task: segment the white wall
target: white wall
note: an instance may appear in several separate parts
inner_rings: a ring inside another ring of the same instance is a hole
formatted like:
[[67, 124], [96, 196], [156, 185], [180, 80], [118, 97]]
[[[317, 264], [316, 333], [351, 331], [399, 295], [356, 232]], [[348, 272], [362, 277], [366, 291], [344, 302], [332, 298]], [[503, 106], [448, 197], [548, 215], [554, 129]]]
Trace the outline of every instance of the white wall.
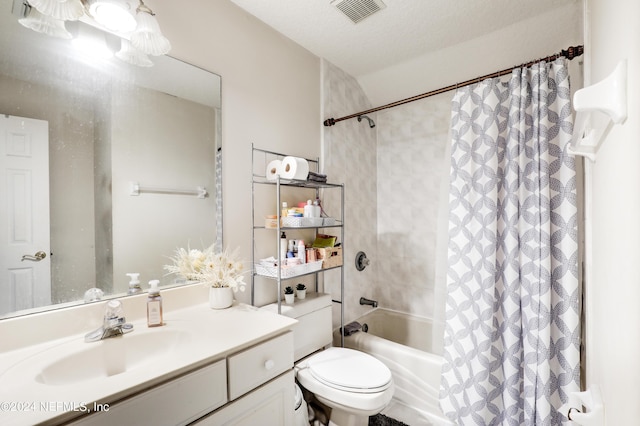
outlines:
[[[224, 244], [232, 249], [238, 246], [244, 259], [251, 259], [251, 143], [258, 147], [315, 159], [320, 153], [320, 59], [281, 35], [226, 0], [150, 1], [144, 2], [155, 11], [163, 31], [172, 43], [172, 56], [221, 75], [222, 81], [223, 189], [224, 199]], [[249, 301], [247, 293], [235, 295], [240, 301]]]
[[640, 310], [638, 306], [640, 299], [640, 281], [637, 267], [640, 256], [640, 184], [640, 50], [640, 3], [636, 0], [587, 0], [587, 70], [592, 84], [606, 77], [621, 59], [628, 59], [628, 118], [624, 124], [614, 127], [599, 151], [597, 161], [587, 168], [587, 183], [588, 222], [591, 235], [587, 242], [587, 274], [586, 278], [587, 368], [587, 385], [596, 384], [600, 386], [605, 404], [606, 424], [611, 426], [637, 424], [637, 410], [640, 399]]
[[582, 44], [582, 18], [580, 1], [526, 20], [512, 24], [502, 29], [463, 43], [427, 54], [382, 70], [358, 77], [359, 82], [374, 106], [379, 106], [484, 75], [556, 53], [561, 49], [574, 45]]

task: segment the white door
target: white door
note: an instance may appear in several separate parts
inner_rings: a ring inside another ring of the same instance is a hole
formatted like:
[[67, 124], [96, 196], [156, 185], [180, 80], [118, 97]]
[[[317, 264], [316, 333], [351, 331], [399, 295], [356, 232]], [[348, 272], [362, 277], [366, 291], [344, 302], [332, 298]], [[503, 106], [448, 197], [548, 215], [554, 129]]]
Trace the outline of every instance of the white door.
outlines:
[[0, 208], [0, 314], [51, 304], [49, 185], [48, 122], [40, 120], [4, 115], [0, 115], [0, 197], [2, 201]]

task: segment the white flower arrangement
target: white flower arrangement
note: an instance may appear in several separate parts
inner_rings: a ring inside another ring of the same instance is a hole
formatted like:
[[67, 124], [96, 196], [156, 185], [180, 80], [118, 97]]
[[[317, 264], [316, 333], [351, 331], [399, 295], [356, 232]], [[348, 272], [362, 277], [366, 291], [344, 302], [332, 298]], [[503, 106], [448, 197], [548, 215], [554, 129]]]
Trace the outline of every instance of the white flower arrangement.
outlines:
[[246, 285], [244, 281], [244, 268], [242, 263], [238, 257], [238, 248], [231, 253], [226, 249], [220, 253], [215, 253], [213, 245], [203, 250], [178, 248], [175, 252], [172, 265], [165, 265], [164, 268], [169, 273], [181, 275], [188, 280], [197, 281], [214, 288], [227, 287], [232, 288], [234, 292], [241, 291], [245, 291]]

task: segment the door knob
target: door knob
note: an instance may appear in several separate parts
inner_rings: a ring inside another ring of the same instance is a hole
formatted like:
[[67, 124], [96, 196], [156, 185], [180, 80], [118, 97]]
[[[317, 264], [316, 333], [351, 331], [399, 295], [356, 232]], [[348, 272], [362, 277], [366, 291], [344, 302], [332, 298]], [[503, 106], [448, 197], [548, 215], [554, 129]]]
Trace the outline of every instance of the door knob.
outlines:
[[34, 254], [36, 255], [23, 255], [21, 261], [27, 260], [31, 261], [35, 261], [38, 262], [42, 260], [46, 257], [46, 253], [43, 251], [39, 251]]

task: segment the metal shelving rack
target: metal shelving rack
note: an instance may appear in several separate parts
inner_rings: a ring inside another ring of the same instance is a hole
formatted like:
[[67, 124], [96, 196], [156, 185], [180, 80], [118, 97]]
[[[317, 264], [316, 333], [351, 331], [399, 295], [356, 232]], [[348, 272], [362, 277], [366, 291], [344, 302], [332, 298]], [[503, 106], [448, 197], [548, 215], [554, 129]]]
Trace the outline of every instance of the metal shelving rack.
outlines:
[[[282, 281], [293, 279], [303, 276], [315, 275], [316, 293], [318, 289], [318, 274], [330, 270], [340, 268], [340, 300], [332, 300], [340, 305], [340, 327], [344, 326], [344, 306], [343, 302], [344, 290], [344, 258], [343, 265], [306, 273], [286, 278], [281, 277], [281, 268], [277, 268], [277, 277], [270, 277], [257, 274], [255, 268], [256, 258], [256, 231], [275, 232], [277, 243], [277, 253], [278, 265], [281, 265], [281, 241], [280, 236], [282, 231], [291, 231], [309, 229], [315, 230], [316, 235], [319, 229], [335, 228], [340, 229], [340, 242], [344, 248], [344, 184], [322, 183], [309, 181], [281, 179], [278, 175], [274, 180], [267, 180], [266, 173], [261, 174], [255, 170], [258, 165], [258, 170], [266, 171], [267, 163], [274, 159], [281, 159], [287, 156], [286, 154], [255, 148], [252, 143], [252, 248], [251, 305], [255, 305], [255, 277], [259, 276], [277, 281], [277, 300], [278, 314], [281, 314]], [[281, 222], [281, 191], [283, 187], [314, 189], [316, 193], [316, 197], [320, 197], [320, 190], [340, 190], [340, 218], [336, 218], [336, 223], [332, 225], [289, 227], [282, 227]], [[256, 225], [256, 188], [258, 186], [274, 186], [277, 210], [277, 225], [274, 229], [264, 226]], [[306, 159], [309, 164], [311, 171], [319, 172], [319, 159]], [[262, 156], [262, 162], [256, 166], [256, 156]]]

